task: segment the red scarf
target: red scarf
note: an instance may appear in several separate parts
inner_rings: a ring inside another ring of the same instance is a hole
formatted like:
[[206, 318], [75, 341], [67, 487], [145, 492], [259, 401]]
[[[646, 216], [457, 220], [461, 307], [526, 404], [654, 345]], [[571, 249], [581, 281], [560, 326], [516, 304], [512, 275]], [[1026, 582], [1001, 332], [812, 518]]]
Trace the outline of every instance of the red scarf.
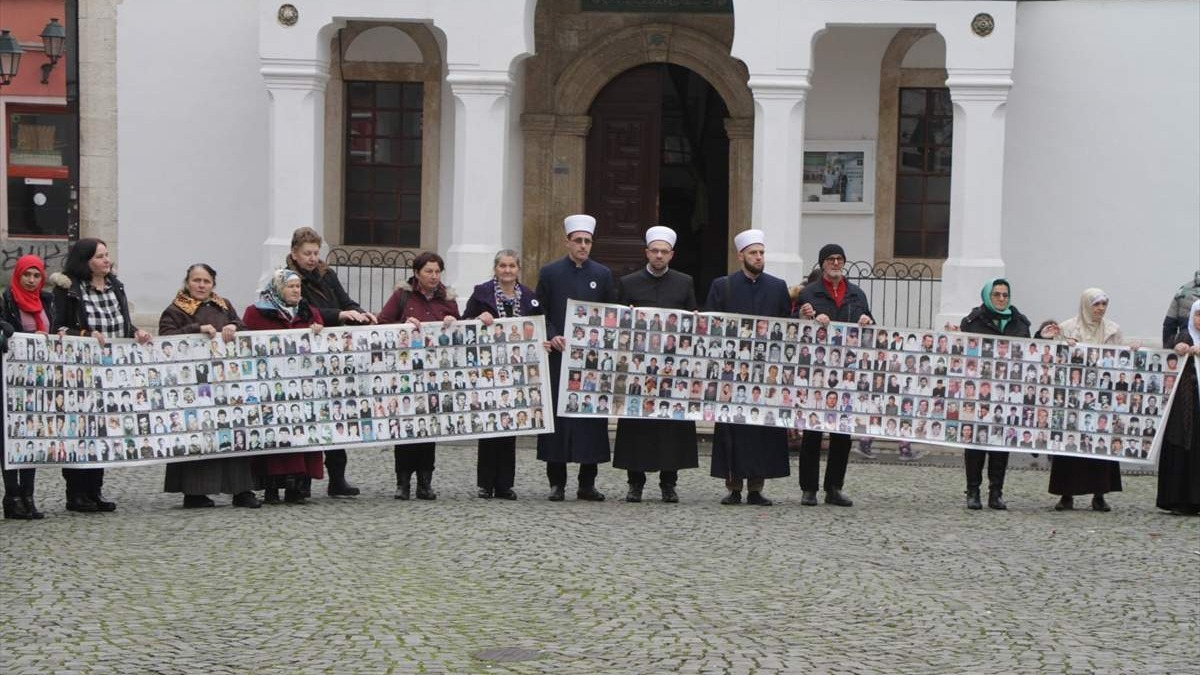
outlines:
[[[45, 280], [45, 269], [43, 261], [38, 256], [30, 254], [19, 258], [13, 270], [10, 288], [15, 301], [20, 310], [33, 315], [37, 332], [45, 332], [47, 329], [41, 295]], [[37, 268], [42, 274], [42, 278], [35, 290], [31, 291], [25, 290], [20, 282], [22, 276], [29, 268]]]

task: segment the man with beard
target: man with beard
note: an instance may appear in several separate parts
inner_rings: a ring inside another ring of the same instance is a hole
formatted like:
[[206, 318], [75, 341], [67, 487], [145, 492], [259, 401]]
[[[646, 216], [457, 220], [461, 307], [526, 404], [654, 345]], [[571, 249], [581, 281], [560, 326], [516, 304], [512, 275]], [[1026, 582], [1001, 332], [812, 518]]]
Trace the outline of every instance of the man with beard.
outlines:
[[[762, 494], [765, 478], [787, 477], [790, 471], [786, 429], [723, 423], [715, 424], [710, 476], [725, 479], [728, 492], [721, 504], [732, 505], [742, 503], [743, 481], [748, 492], [746, 503], [767, 506], [773, 503]], [[727, 276], [714, 279], [708, 294], [706, 310], [769, 317], [789, 317], [791, 303], [786, 282], [764, 272], [765, 262], [764, 232], [752, 229], [740, 233], [733, 239], [741, 269]]]
[[[660, 488], [664, 503], [678, 503], [676, 488], [679, 469], [698, 467], [695, 423], [691, 421], [671, 422], [641, 419], [621, 419], [618, 423], [613, 460], [614, 467], [627, 469], [628, 485], [627, 502], [641, 502], [647, 471], [660, 471]], [[669, 227], [656, 226], [648, 229], [645, 235], [647, 264], [644, 269], [622, 277], [619, 284], [619, 302], [630, 306], [676, 309], [693, 311], [697, 308], [692, 277], [669, 267], [678, 235]]]
[[[596, 224], [595, 218], [588, 215], [572, 215], [564, 220], [566, 256], [543, 267], [539, 272], [539, 281], [535, 293], [539, 303], [545, 312], [551, 368], [551, 387], [556, 410], [559, 396], [558, 385], [562, 362], [562, 352], [565, 347], [566, 310], [569, 299], [609, 303], [617, 300], [616, 283], [609, 269], [591, 260], [590, 255]], [[538, 436], [537, 459], [547, 462], [547, 475], [551, 488], [549, 501], [563, 501], [567, 476], [567, 463], [579, 462], [577, 499], [588, 501], [603, 501], [605, 496], [594, 487], [599, 463], [610, 461], [606, 418], [587, 419], [559, 417], [555, 421], [555, 432]]]
[[[857, 323], [861, 326], [872, 324], [873, 320], [866, 296], [858, 286], [847, 281], [844, 276], [845, 252], [839, 244], [827, 244], [821, 248], [818, 256], [821, 278], [805, 286], [797, 299], [798, 315], [808, 319], [814, 319], [824, 327], [832, 321]], [[849, 434], [830, 433], [828, 462], [824, 478], [825, 503], [840, 506], [852, 507], [853, 503], [842, 491], [851, 441]], [[804, 430], [802, 437], [799, 464], [799, 480], [802, 491], [802, 505], [813, 506], [817, 504], [816, 494], [820, 475], [820, 450], [822, 431]]]

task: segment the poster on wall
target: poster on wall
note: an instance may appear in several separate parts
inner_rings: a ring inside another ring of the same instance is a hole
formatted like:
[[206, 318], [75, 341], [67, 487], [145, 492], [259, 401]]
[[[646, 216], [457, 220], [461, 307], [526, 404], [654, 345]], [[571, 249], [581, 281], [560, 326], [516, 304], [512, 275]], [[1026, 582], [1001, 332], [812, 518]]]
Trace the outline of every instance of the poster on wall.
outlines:
[[1182, 361], [1171, 351], [1094, 345], [884, 326], [831, 323], [651, 308], [636, 308], [571, 301], [568, 307], [558, 413], [567, 416], [602, 416], [747, 424], [850, 434], [939, 445], [1090, 457], [1154, 464]]
[[869, 141], [843, 141], [839, 142], [805, 142], [802, 187], [802, 207], [805, 212], [822, 213], [874, 213], [874, 143]]
[[319, 331], [301, 330], [241, 332], [230, 342], [198, 335], [160, 337], [145, 346], [129, 340], [109, 340], [102, 346], [93, 338], [15, 333], [4, 358], [4, 433], [6, 466], [108, 467], [194, 460], [235, 454], [252, 455], [302, 450], [539, 434], [553, 431], [543, 317], [499, 319], [487, 327], [476, 321], [328, 328]]

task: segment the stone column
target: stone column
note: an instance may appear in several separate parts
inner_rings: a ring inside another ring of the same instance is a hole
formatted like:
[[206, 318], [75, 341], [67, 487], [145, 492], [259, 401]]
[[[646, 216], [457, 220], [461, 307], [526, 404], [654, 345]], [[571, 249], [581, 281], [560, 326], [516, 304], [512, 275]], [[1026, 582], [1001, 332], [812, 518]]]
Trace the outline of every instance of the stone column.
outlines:
[[[728, 221], [731, 234], [744, 229], [752, 220], [753, 191], [754, 119], [749, 117], [726, 118], [724, 124], [729, 143], [729, 150]], [[736, 257], [734, 255], [729, 262], [728, 268], [733, 270]], [[728, 246], [732, 252], [732, 244]]]
[[947, 83], [954, 106], [949, 255], [943, 266], [940, 305], [935, 327], [949, 321], [956, 323], [980, 302], [979, 291], [987, 280], [1004, 275], [1005, 267], [1002, 257], [1002, 207], [1005, 130], [1005, 105], [1012, 83], [1009, 71], [949, 69]]
[[583, 211], [586, 165], [586, 139], [591, 121], [590, 116], [582, 115], [527, 114], [522, 117], [522, 127], [526, 135], [525, 197], [524, 210], [526, 215], [524, 238], [522, 281], [532, 286], [536, 283], [538, 270], [542, 265], [563, 255], [561, 220], [566, 216]]
[[451, 188], [451, 210], [450, 233], [438, 237], [446, 257], [447, 273], [444, 283], [462, 295], [468, 293], [474, 284], [491, 275], [494, 254], [501, 248], [519, 246], [519, 227], [511, 240], [504, 233], [514, 229], [502, 222], [505, 215], [506, 181], [509, 153], [518, 151], [509, 144], [509, 119], [513, 81], [508, 72], [452, 69], [445, 79], [454, 99], [455, 111], [451, 145], [453, 149], [453, 180]]
[[266, 83], [269, 98], [268, 233], [262, 249], [262, 268], [264, 272], [279, 268], [289, 250], [292, 232], [300, 226], [310, 226], [324, 235], [323, 208], [324, 126], [324, 93], [329, 74], [328, 61], [305, 59], [273, 59], [263, 58], [260, 71]]
[[[798, 282], [806, 274], [800, 252], [804, 123], [806, 99], [809, 88], [809, 70], [792, 75], [751, 76], [748, 84], [753, 94], [755, 106], [753, 164], [753, 198], [752, 221], [754, 227], [765, 231], [767, 252], [767, 271], [792, 283]], [[731, 223], [731, 235], [739, 231], [735, 223]]]

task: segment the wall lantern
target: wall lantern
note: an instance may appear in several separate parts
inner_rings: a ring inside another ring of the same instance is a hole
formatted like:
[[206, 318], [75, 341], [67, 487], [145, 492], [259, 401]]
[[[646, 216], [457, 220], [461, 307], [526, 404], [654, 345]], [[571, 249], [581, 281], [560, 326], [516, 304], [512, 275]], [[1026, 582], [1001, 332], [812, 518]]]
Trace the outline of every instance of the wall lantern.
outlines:
[[64, 50], [66, 35], [65, 27], [59, 23], [59, 18], [51, 18], [49, 23], [45, 26], [40, 36], [43, 42], [44, 52], [50, 62], [41, 65], [42, 75], [41, 84], [47, 84], [51, 72], [62, 55]]
[[23, 50], [16, 38], [11, 35], [9, 30], [0, 30], [0, 86], [8, 85], [17, 74]]

